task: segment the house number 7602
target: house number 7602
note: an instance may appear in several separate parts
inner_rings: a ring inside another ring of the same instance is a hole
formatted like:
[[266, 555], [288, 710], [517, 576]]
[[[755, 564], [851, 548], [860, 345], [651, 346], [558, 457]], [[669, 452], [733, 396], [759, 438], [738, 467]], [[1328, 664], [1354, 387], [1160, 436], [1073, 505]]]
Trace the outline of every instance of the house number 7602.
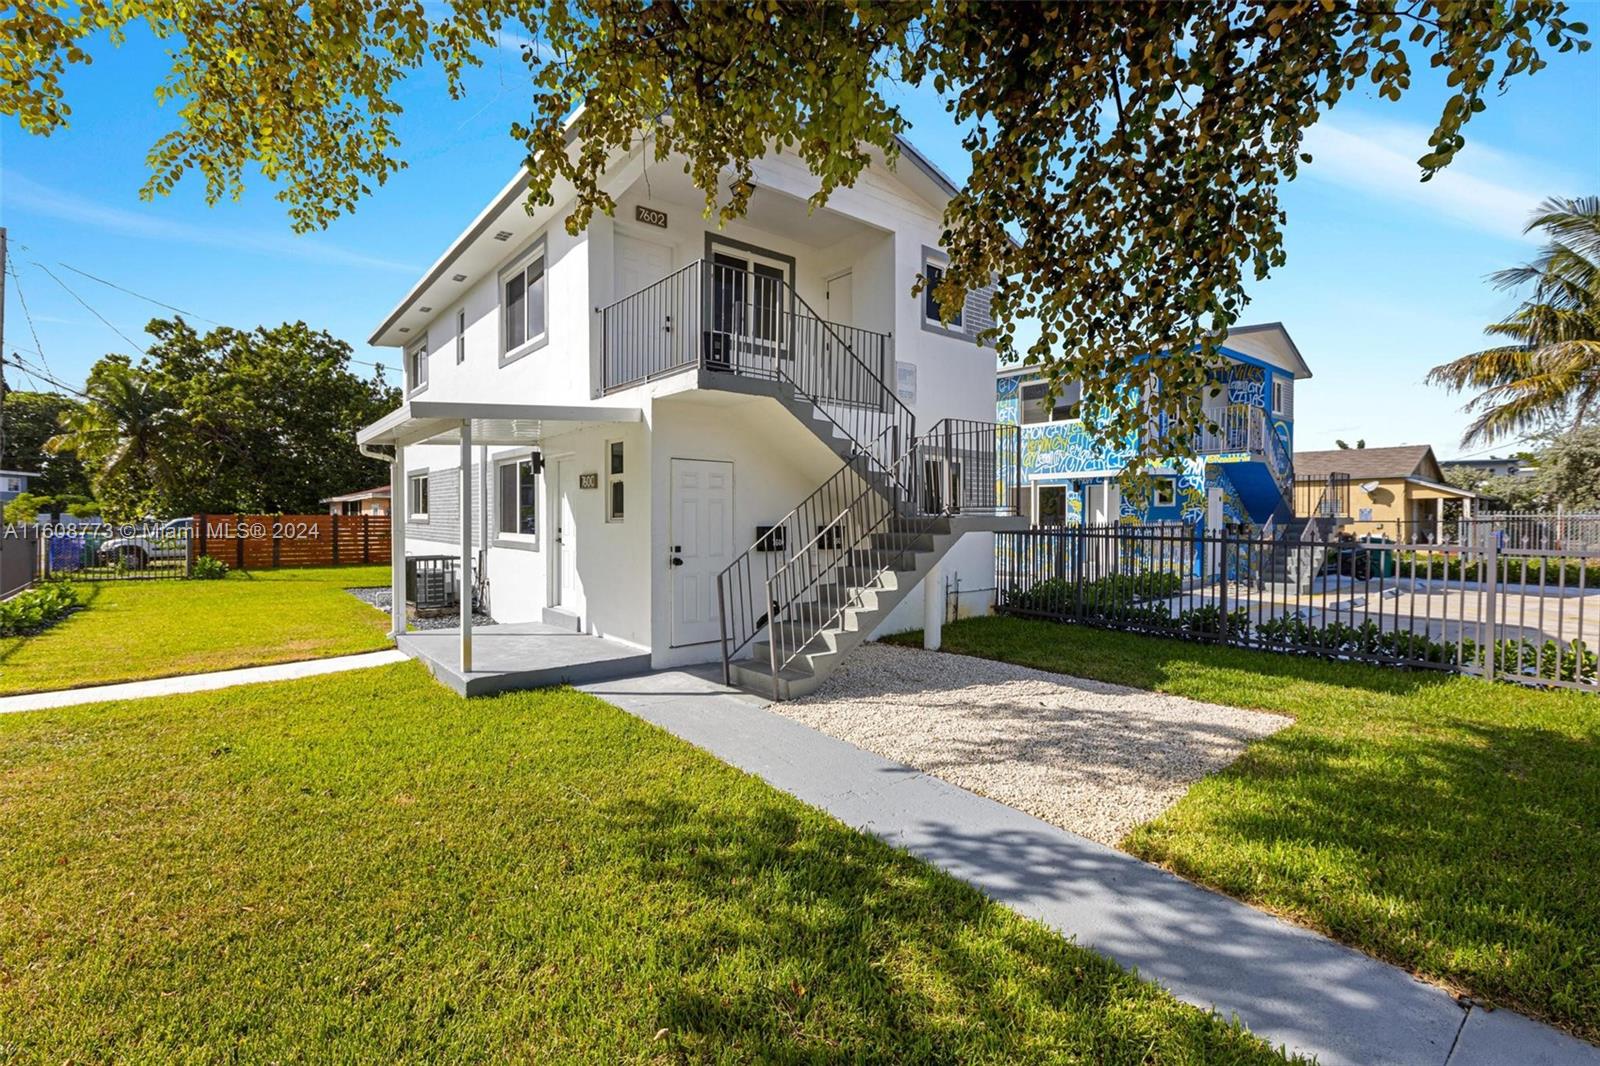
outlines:
[[661, 228], [668, 228], [668, 216], [666, 212], [636, 204], [636, 220], [641, 223]]

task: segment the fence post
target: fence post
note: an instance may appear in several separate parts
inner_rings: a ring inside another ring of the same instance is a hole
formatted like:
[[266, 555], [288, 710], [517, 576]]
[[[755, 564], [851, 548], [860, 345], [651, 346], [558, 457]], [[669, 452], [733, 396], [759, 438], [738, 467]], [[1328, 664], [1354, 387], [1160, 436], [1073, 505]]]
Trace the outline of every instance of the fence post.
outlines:
[[331, 554], [333, 565], [339, 565], [339, 523], [341, 516], [337, 514], [330, 514], [330, 523], [332, 534]]
[[1488, 638], [1484, 667], [1486, 678], [1493, 679], [1497, 674], [1496, 663], [1500, 640], [1498, 610], [1499, 589], [1498, 584], [1499, 554], [1499, 535], [1491, 528], [1487, 533], [1487, 543], [1485, 554], [1487, 574], [1484, 579], [1484, 592], [1485, 602], [1484, 615]]
[[1225, 644], [1227, 635], [1227, 617], [1228, 573], [1229, 565], [1227, 535], [1227, 528], [1224, 524], [1218, 533], [1219, 548], [1218, 552], [1220, 561], [1219, 568], [1218, 600], [1219, 610], [1219, 628]]
[[201, 513], [194, 516], [199, 537], [197, 554], [202, 556], [208, 554], [208, 524], [206, 514]]
[[242, 515], [235, 514], [234, 518], [235, 526], [235, 569], [241, 571], [244, 567], [244, 541], [247, 531], [247, 527]]
[[281, 522], [274, 524], [272, 532], [272, 566], [275, 570], [280, 567], [281, 553]]

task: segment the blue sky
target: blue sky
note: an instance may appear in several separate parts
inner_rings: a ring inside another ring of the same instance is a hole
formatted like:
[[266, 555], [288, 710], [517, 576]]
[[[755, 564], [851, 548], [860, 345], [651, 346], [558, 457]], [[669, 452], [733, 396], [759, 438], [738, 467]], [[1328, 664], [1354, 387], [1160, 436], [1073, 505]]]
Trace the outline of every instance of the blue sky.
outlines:
[[[420, 74], [404, 87], [401, 130], [410, 167], [324, 233], [296, 238], [266, 181], [251, 183], [241, 201], [206, 207], [198, 181], [187, 181], [171, 196], [146, 205], [138, 199], [146, 151], [171, 120], [150, 95], [166, 66], [158, 44], [136, 39], [68, 76], [72, 128], [47, 139], [26, 135], [8, 118], [0, 129], [0, 207], [19, 277], [7, 285], [6, 348], [75, 385], [100, 355], [144, 343], [144, 322], [168, 311], [73, 272], [65, 264], [186, 310], [202, 327], [213, 321], [242, 326], [301, 319], [352, 342], [359, 360], [386, 362], [395, 380], [395, 354], [365, 346], [371, 328], [516, 168], [521, 156], [505, 129], [528, 111], [516, 49], [510, 43], [471, 77], [467, 99], [451, 102], [435, 74]], [[1424, 185], [1413, 166], [1446, 93], [1425, 70], [1399, 105], [1353, 93], [1311, 132], [1314, 161], [1286, 191], [1288, 266], [1254, 289], [1246, 321], [1284, 321], [1316, 374], [1297, 394], [1297, 445], [1330, 448], [1337, 436], [1370, 444], [1433, 443], [1442, 458], [1458, 454], [1462, 398], [1422, 384], [1429, 366], [1482, 346], [1481, 326], [1513, 308], [1516, 299], [1486, 285], [1485, 274], [1528, 257], [1536, 245], [1519, 232], [1529, 209], [1546, 195], [1600, 194], [1600, 48], [1582, 56], [1554, 56], [1546, 71], [1517, 81], [1468, 127], [1468, 146], [1445, 173]], [[955, 132], [934, 99], [917, 93], [903, 98], [915, 143], [959, 181], [968, 169]], [[29, 379], [8, 366], [8, 381], [29, 388]]]

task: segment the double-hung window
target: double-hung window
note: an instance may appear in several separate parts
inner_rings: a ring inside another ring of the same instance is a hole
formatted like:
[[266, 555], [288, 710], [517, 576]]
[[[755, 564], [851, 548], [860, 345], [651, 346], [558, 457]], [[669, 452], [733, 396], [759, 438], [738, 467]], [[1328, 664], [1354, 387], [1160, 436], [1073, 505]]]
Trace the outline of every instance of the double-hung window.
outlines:
[[414, 474], [409, 477], [408, 506], [408, 515], [415, 520], [426, 520], [429, 515], [429, 503], [428, 496], [429, 480], [427, 474]]
[[537, 513], [538, 495], [535, 463], [531, 457], [501, 462], [497, 468], [496, 508], [498, 538], [506, 540], [531, 540], [537, 535]]
[[542, 239], [534, 249], [501, 275], [502, 360], [514, 359], [542, 344], [547, 336], [548, 292], [544, 244]]
[[623, 441], [609, 441], [606, 447], [607, 479], [607, 522], [623, 522], [625, 515], [625, 450]]
[[427, 340], [425, 336], [406, 350], [404, 367], [407, 395], [414, 394], [426, 388], [428, 381], [428, 361]]

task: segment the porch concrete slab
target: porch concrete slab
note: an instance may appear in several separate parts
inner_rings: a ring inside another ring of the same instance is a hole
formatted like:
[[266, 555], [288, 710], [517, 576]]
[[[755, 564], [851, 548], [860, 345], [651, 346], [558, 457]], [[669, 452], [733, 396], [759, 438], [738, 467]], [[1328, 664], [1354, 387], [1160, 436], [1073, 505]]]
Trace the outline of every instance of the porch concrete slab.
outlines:
[[459, 669], [459, 630], [454, 628], [410, 632], [397, 638], [398, 649], [425, 664], [435, 677], [460, 694], [469, 696], [563, 684], [578, 684], [637, 674], [650, 668], [650, 653], [605, 638], [579, 633], [574, 628], [531, 622], [490, 624], [472, 629], [473, 669], [464, 675]]
[[370, 668], [405, 661], [405, 656], [396, 649], [373, 652], [112, 684], [0, 697], [0, 713], [40, 710], [81, 704], [173, 695], [227, 688], [240, 685], [297, 679], [325, 674]]
[[[924, 859], [1001, 901], [1171, 990], [1179, 999], [1237, 1018], [1267, 1042], [1316, 1059], [1325, 1066], [1444, 1066], [1469, 1049], [1457, 1045], [1469, 1013], [1447, 993], [1385, 963], [1175, 876], [1140, 860], [831, 737], [768, 710], [763, 700], [722, 686], [708, 670], [659, 672], [583, 688], [856, 827]], [[1550, 1064], [1600, 1066], [1600, 1049], [1522, 1017], [1522, 1027], [1551, 1051]], [[1519, 1017], [1500, 1010], [1490, 1018]]]

